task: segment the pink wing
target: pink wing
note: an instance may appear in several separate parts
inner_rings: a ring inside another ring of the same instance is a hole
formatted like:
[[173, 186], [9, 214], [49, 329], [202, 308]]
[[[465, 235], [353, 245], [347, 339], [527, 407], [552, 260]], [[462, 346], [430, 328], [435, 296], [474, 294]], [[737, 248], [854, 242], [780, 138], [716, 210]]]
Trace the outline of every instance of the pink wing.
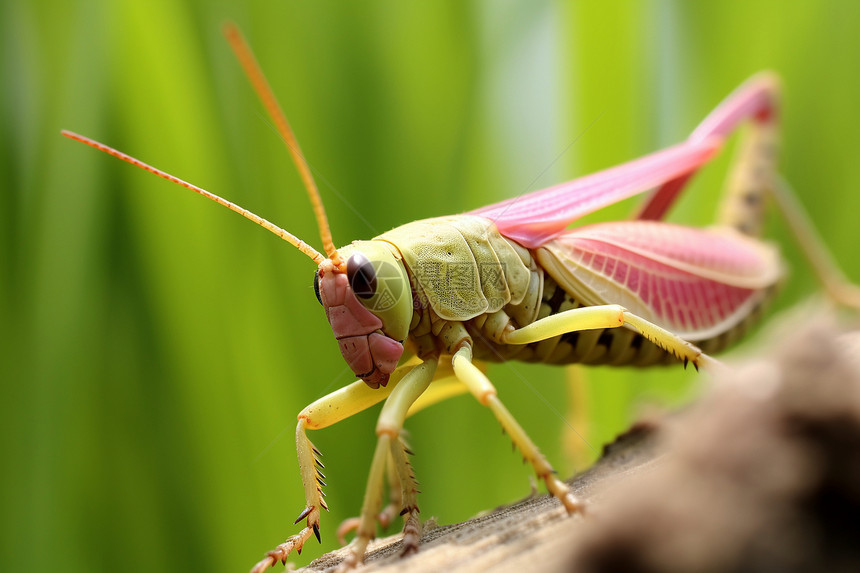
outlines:
[[[743, 121], [747, 119], [762, 123], [776, 121], [778, 104], [779, 82], [776, 76], [768, 72], [762, 72], [752, 77], [733, 92], [714, 110], [704, 119], [687, 140], [692, 141], [726, 137]], [[650, 195], [643, 204], [637, 217], [641, 219], [661, 219], [669, 209], [692, 174], [668, 181]]]
[[536, 252], [539, 261], [551, 276], [562, 285], [572, 286], [586, 304], [617, 304], [689, 340], [703, 340], [724, 332], [739, 322], [760, 302], [763, 291], [777, 282], [782, 274], [776, 250], [728, 229], [696, 229], [667, 223], [646, 221], [631, 221], [596, 224], [569, 231], [548, 242]]
[[638, 216], [642, 219], [661, 219], [681, 190], [696, 170], [709, 160], [723, 143], [727, 135], [746, 119], [762, 122], [775, 120], [778, 83], [773, 75], [762, 73], [750, 79], [727, 98], [708, 116], [685, 142], [625, 164], [569, 182], [498, 203], [470, 212], [493, 220], [502, 234], [530, 248], [535, 248], [562, 231], [575, 220], [604, 207], [653, 188], [658, 188], [646, 201]]
[[562, 231], [572, 222], [583, 216], [652, 188], [665, 182], [690, 173], [713, 156], [718, 149], [720, 141], [705, 140], [680, 144], [627, 163], [565, 183], [475, 210], [469, 213], [491, 219], [502, 234], [530, 248], [535, 248]]

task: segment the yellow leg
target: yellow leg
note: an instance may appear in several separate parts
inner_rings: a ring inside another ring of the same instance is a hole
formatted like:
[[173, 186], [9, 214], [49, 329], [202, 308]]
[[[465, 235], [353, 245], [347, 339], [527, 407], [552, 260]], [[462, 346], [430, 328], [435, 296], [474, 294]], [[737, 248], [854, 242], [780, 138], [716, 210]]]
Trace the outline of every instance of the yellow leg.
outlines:
[[[386, 466], [386, 478], [389, 488], [389, 502], [380, 512], [377, 516], [377, 521], [382, 529], [386, 530], [389, 526], [400, 513], [403, 506], [402, 492], [404, 488], [393, 459], [390, 454]], [[346, 545], [346, 536], [353, 531], [357, 530], [360, 523], [360, 517], [352, 517], [344, 520], [338, 527], [336, 534], [338, 541], [341, 545]]]
[[[419, 411], [450, 398], [467, 393], [468, 389], [455, 377], [451, 362], [447, 358], [443, 358], [439, 363], [433, 383], [410, 408], [407, 414], [408, 418]], [[476, 364], [482, 371], [486, 369], [483, 364]]]
[[312, 403], [299, 413], [296, 434], [297, 455], [307, 504], [294, 523], [306, 520], [306, 526], [296, 535], [289, 537], [286, 541], [267, 553], [266, 557], [253, 567], [250, 573], [259, 573], [279, 562], [285, 563], [288, 555], [294, 551], [300, 553], [306, 541], [314, 534], [319, 541], [319, 524], [321, 509], [328, 510], [321, 488], [325, 483], [321, 470], [323, 466], [319, 459], [320, 454], [306, 435], [306, 430], [324, 428], [378, 403], [390, 395], [406, 375], [412, 372], [417, 366], [418, 361], [410, 361], [396, 369], [392, 374], [387, 387], [372, 389], [360, 380], [338, 390]]
[[728, 177], [722, 199], [718, 220], [719, 225], [732, 227], [744, 234], [756, 237], [761, 236], [766, 212], [766, 197], [771, 186], [776, 169], [779, 136], [777, 122], [752, 122], [747, 128], [738, 144], [738, 150]]
[[[409, 371], [391, 392], [383, 407], [378, 420], [376, 430], [378, 441], [372, 462], [356, 537], [350, 548], [350, 552], [338, 570], [349, 570], [362, 562], [369, 542], [376, 536], [376, 516], [381, 506], [383, 485], [386, 464], [389, 454], [393, 456], [399, 473], [400, 467], [397, 455], [397, 448], [392, 449], [392, 444], [397, 445], [399, 436], [409, 408], [429, 386], [433, 379], [437, 364], [437, 359], [429, 359]], [[400, 474], [401, 484], [408, 480]]]
[[719, 362], [703, 353], [697, 347], [674, 334], [630, 312], [618, 305], [601, 305], [573, 309], [546, 317], [522, 328], [506, 332], [502, 338], [505, 344], [526, 344], [546, 339], [569, 332], [594, 329], [601, 329], [628, 326], [632, 327], [650, 341], [674, 355], [686, 365], [689, 361], [698, 370], [700, 366], [713, 370], [720, 366]]
[[519, 424], [498, 398], [496, 389], [485, 375], [472, 362], [472, 350], [469, 342], [457, 349], [452, 360], [454, 371], [457, 377], [481, 403], [491, 410], [515, 444], [534, 468], [539, 478], [545, 481], [548, 491], [562, 502], [569, 513], [583, 511], [583, 505], [572, 493], [567, 485], [556, 477], [555, 472], [549, 463]]
[[[384, 531], [399, 514], [404, 517], [402, 556], [417, 552], [421, 529], [421, 524], [418, 518], [419, 509], [417, 503], [418, 483], [407, 455], [412, 454], [402, 437], [391, 442], [391, 450], [387, 462], [387, 474], [386, 478], [389, 486], [389, 502], [375, 518]], [[343, 521], [338, 528], [337, 537], [340, 544], [345, 546], [347, 534], [358, 529], [361, 520], [358, 516]], [[437, 384], [434, 379], [433, 385]]]
[[[377, 516], [377, 520], [382, 528], [386, 529], [397, 515], [409, 508], [416, 507], [404, 514], [404, 554], [412, 552], [414, 548], [407, 542], [417, 538], [416, 529], [421, 526], [416, 519], [412, 517], [413, 513], [417, 514], [417, 505], [406, 500], [406, 492], [412, 491], [417, 484], [411, 472], [398, 472], [394, 458], [398, 453], [389, 457], [387, 474], [386, 478], [389, 486], [389, 502]], [[435, 376], [431, 385], [412, 405], [407, 412], [407, 418], [419, 411], [445, 400], [468, 392], [468, 390], [454, 375], [450, 360], [441, 360], [437, 367]], [[346, 543], [346, 537], [350, 532], [357, 530], [360, 520], [357, 516], [343, 521], [338, 528], [337, 533], [338, 540], [342, 545]], [[411, 453], [400, 438], [400, 448], [404, 454]], [[392, 451], [396, 446], [392, 442]]]

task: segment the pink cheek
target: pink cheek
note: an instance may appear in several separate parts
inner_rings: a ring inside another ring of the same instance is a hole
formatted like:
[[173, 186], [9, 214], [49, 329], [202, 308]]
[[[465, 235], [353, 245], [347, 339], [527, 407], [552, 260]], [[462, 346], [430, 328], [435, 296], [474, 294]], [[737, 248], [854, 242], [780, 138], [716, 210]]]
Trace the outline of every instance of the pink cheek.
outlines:
[[370, 350], [376, 367], [381, 371], [389, 374], [394, 371], [403, 353], [403, 346], [398, 342], [386, 336], [377, 333], [373, 333], [368, 336]]

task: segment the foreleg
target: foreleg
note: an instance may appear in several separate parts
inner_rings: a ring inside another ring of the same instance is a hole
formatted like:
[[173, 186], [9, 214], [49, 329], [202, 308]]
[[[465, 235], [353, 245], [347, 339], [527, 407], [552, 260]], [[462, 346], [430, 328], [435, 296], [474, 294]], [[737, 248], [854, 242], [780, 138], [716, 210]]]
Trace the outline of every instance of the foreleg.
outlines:
[[417, 362], [410, 362], [397, 368], [391, 376], [388, 386], [376, 389], [369, 388], [364, 382], [359, 380], [328, 395], [314, 402], [299, 413], [296, 434], [296, 445], [301, 477], [305, 493], [306, 505], [294, 523], [306, 520], [306, 525], [298, 534], [290, 537], [283, 543], [267, 553], [266, 557], [252, 568], [251, 573], [259, 573], [279, 562], [285, 563], [288, 555], [294, 551], [300, 553], [306, 541], [314, 534], [320, 540], [319, 527], [321, 509], [328, 510], [322, 490], [325, 477], [322, 473], [323, 464], [319, 460], [320, 454], [306, 435], [306, 430], [324, 428], [374, 405], [388, 397], [398, 385], [400, 381], [416, 367]]

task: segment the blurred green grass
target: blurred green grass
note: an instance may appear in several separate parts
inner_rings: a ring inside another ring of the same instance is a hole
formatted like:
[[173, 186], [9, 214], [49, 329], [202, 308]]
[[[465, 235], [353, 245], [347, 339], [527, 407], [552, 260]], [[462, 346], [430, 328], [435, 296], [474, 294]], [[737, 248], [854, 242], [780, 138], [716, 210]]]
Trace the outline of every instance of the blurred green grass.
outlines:
[[[0, 5], [2, 37], [0, 256], [0, 355], [2, 444], [0, 570], [242, 571], [297, 528], [291, 522], [304, 505], [292, 441], [296, 413], [311, 401], [351, 380], [311, 289], [312, 264], [266, 232], [190, 193], [59, 136], [60, 128], [78, 130], [235, 201], [318, 245], [317, 232], [298, 177], [221, 36], [221, 22], [234, 19], [247, 34], [320, 180], [337, 244], [368, 237], [410, 220], [462, 211], [604, 168], [681, 140], [716, 103], [756, 70], [774, 69], [785, 84], [783, 169], [849, 276], [860, 281], [857, 229], [860, 133], [860, 5], [852, 1], [595, 2], [279, 2], [197, 2], [13, 1]], [[447, 524], [529, 493], [528, 474], [488, 413], [466, 396], [418, 414], [408, 422], [424, 514]], [[587, 420], [567, 420], [586, 432], [594, 449], [623, 429], [643, 401], [680, 404], [695, 391], [696, 377], [677, 368], [645, 372], [589, 369]], [[323, 548], [309, 545], [299, 564], [334, 546], [334, 527], [359, 510], [373, 443], [374, 409], [312, 436], [326, 458], [331, 513], [323, 516]], [[562, 473], [573, 471], [562, 450], [566, 401], [562, 370], [514, 363], [490, 368], [503, 398]], [[713, 216], [729, 152], [702, 175], [672, 214], [673, 220], [706, 225]], [[776, 307], [789, 307], [818, 288], [776, 218], [770, 235], [783, 246], [793, 271]], [[607, 210], [601, 218], [625, 217], [632, 207], [628, 203]]]

